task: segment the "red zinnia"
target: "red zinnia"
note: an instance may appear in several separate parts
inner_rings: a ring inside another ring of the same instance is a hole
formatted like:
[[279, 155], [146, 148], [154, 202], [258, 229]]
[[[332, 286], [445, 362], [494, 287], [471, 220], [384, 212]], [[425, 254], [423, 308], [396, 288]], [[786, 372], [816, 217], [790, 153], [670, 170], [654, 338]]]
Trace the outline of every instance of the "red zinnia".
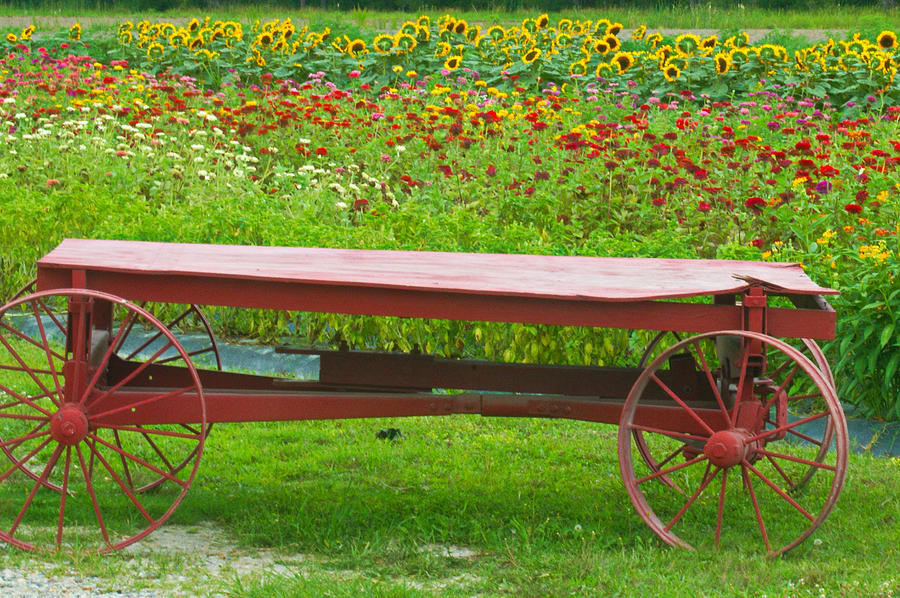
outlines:
[[327, 149], [323, 147], [320, 147], [316, 149], [316, 154], [319, 156], [325, 156], [328, 154]]
[[862, 208], [859, 204], [849, 203], [844, 206], [844, 209], [849, 213], [853, 214], [857, 214], [861, 212]]

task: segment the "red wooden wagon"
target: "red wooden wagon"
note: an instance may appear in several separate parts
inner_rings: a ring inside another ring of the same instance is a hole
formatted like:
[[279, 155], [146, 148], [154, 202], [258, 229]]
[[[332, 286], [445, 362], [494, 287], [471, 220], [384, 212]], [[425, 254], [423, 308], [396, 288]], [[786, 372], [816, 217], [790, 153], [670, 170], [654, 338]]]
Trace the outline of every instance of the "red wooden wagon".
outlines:
[[[192, 483], [211, 424], [233, 422], [466, 414], [560, 418], [619, 424], [618, 445], [621, 475], [638, 514], [664, 542], [672, 545], [715, 544], [733, 528], [757, 535], [769, 553], [785, 552], [809, 536], [833, 509], [845, 476], [848, 446], [846, 425], [826, 360], [813, 339], [833, 338], [836, 315], [821, 296], [835, 292], [815, 285], [797, 264], [699, 260], [635, 259], [229, 246], [68, 239], [39, 261], [35, 292], [14, 299], [0, 310], [0, 448], [8, 459], [0, 474], [0, 538], [23, 549], [67, 547], [119, 549], [144, 537], [170, 516]], [[638, 367], [588, 367], [502, 363], [413, 354], [285, 349], [319, 355], [319, 379], [303, 381], [220, 371], [215, 359], [204, 369], [195, 360], [219, 354], [209, 327], [196, 305], [480, 321], [518, 322], [661, 331], [647, 346]], [[145, 303], [185, 305], [184, 312], [165, 324], [140, 305]], [[178, 333], [189, 319], [201, 330], [189, 338]]]

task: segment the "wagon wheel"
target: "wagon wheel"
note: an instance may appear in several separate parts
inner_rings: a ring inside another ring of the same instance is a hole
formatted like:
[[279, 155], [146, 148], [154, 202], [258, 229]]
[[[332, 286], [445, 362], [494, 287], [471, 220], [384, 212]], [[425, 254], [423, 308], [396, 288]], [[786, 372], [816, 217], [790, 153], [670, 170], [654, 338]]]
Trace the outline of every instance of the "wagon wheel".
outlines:
[[19, 298], [32, 293], [35, 291], [37, 279], [33, 278], [27, 283], [18, 289], [9, 300], [9, 302], [14, 301]]
[[[185, 347], [195, 366], [207, 365], [221, 371], [222, 363], [218, 345], [208, 320], [197, 305], [175, 305], [175, 315], [167, 319], [164, 327], [176, 334]], [[165, 338], [159, 329], [153, 327], [147, 322], [139, 323], [133, 320], [122, 336], [113, 354], [126, 361], [134, 360], [139, 354], [151, 355], [155, 349], [163, 343]], [[192, 462], [195, 456], [194, 452], [198, 447], [194, 445], [186, 455], [167, 455], [164, 463], [167, 474], [174, 475]], [[157, 487], [166, 481], [167, 477], [161, 475], [151, 480], [143, 479], [138, 487], [131, 488], [137, 492], [143, 492]], [[11, 302], [33, 291], [37, 280], [33, 280], [18, 291]], [[17, 460], [11, 448], [0, 442], [0, 449], [14, 464]], [[185, 424], [180, 424], [172, 428], [184, 432], [195, 433], [195, 427]], [[40, 478], [39, 474], [23, 467], [23, 471], [36, 481]], [[148, 306], [146, 301], [137, 305], [151, 313], [157, 308]], [[148, 435], [144, 439], [149, 448], [153, 449], [153, 437]], [[43, 484], [58, 491], [62, 488], [45, 480]], [[162, 364], [177, 357], [171, 355], [156, 362]], [[212, 424], [208, 424], [205, 432], [208, 437]], [[61, 311], [64, 306], [56, 305]], [[0, 440], [4, 436], [0, 432]]]
[[[196, 475], [206, 430], [205, 405], [199, 378], [187, 351], [170, 331], [147, 311], [118, 297], [94, 291], [69, 289], [35, 293], [0, 307], [0, 439], [16, 460], [0, 472], [0, 539], [23, 549], [71, 548], [113, 551], [139, 540], [161, 525], [179, 504]], [[132, 324], [158, 330], [163, 340], [152, 355], [142, 356], [123, 366], [113, 352]], [[176, 410], [179, 421], [194, 421], [193, 432], [181, 431], [174, 425], [145, 423], [162, 417]], [[152, 495], [137, 495], [134, 489], [160, 476], [168, 482]], [[192, 462], [173, 475], [167, 455], [194, 454]], [[109, 308], [112, 318], [103, 318]]]
[[[175, 305], [175, 315], [165, 320], [165, 328], [176, 334], [183, 344], [195, 367], [207, 366], [222, 371], [222, 361], [217, 341], [208, 320], [200, 308], [196, 304]], [[127, 361], [142, 353], [151, 354], [163, 340], [161, 332], [156, 329], [146, 329], [132, 324], [116, 351], [117, 355]], [[166, 467], [168, 474], [173, 475], [191, 463], [199, 446], [195, 446], [189, 453], [179, 456], [171, 455], [172, 463]], [[134, 488], [136, 492], [144, 492], [157, 487], [166, 481], [167, 477], [160, 475], [155, 479]], [[183, 432], [195, 433], [195, 427], [185, 424], [178, 424], [175, 428]], [[145, 301], [137, 305], [151, 313], [156, 312], [161, 306], [151, 306]], [[207, 424], [205, 433], [208, 437], [214, 424]], [[147, 436], [145, 440], [152, 449], [152, 437]], [[168, 360], [164, 359], [159, 363], [164, 363]]]
[[[629, 497], [642, 518], [658, 536], [670, 545], [692, 548], [694, 544], [719, 543], [724, 534], [742, 538], [741, 530], [757, 528], [769, 554], [780, 554], [794, 547], [820, 526], [836, 502], [845, 478], [848, 446], [846, 423], [832, 385], [815, 365], [796, 348], [766, 335], [743, 331], [722, 331], [703, 334], [676, 343], [652, 361], [639, 377], [624, 404], [618, 440], [620, 467]], [[715, 337], [733, 338], [739, 350], [736, 361], [730, 364], [716, 355]], [[648, 466], [634, 441], [635, 430], [640, 430], [653, 463], [666, 463], [661, 469]], [[674, 376], [673, 363], [686, 361], [694, 368], [689, 379]], [[674, 485], [647, 483], [667, 475]], [[806, 410], [796, 418], [787, 417], [788, 408]], [[788, 367], [769, 367], [771, 362], [789, 362]], [[721, 387], [730, 388], [729, 396], [722, 396]], [[817, 470], [815, 477], [808, 475], [809, 468]], [[737, 495], [746, 489], [746, 499]], [[808, 482], [799, 489], [802, 478]]]
[[[643, 370], [650, 361], [667, 348], [681, 341], [681, 336], [675, 331], [660, 331], [647, 345], [639, 361], [638, 368]], [[802, 337], [800, 347], [793, 347], [802, 351], [804, 355], [812, 359], [830, 385], [832, 389], [836, 389], [832, 371], [823, 351], [814, 340]], [[659, 469], [660, 465], [654, 461], [641, 430], [633, 430], [634, 441], [637, 450], [644, 462], [655, 471]], [[822, 463], [831, 441], [833, 429], [829, 418], [822, 439], [822, 445], [815, 459], [817, 463]], [[805, 474], [793, 482], [790, 492], [802, 486], [814, 475], [818, 468], [811, 465]], [[671, 479], [666, 475], [662, 475], [657, 478], [660, 482], [675, 488]], [[782, 365], [786, 365], [791, 362], [787, 358]], [[774, 427], [774, 422], [769, 421], [769, 425]], [[726, 389], [719, 388], [721, 393]]]

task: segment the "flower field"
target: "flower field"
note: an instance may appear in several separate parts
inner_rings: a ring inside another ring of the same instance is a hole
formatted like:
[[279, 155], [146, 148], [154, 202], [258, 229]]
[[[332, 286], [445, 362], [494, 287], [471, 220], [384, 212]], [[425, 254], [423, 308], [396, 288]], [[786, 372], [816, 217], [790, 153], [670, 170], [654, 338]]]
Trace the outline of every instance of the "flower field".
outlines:
[[[900, 418], [900, 344], [896, 321], [900, 312], [900, 228], [900, 140], [894, 32], [884, 31], [870, 40], [860, 35], [792, 51], [773, 44], [749, 45], [745, 35], [664, 38], [643, 28], [626, 32], [619, 23], [527, 19], [519, 27], [481, 26], [449, 17], [411, 20], [398, 31], [353, 39], [336, 31], [309, 31], [285, 21], [251, 24], [195, 19], [183, 24], [123, 23], [117, 31], [3, 32], [0, 65], [0, 268], [2, 297], [32, 277], [34, 260], [67, 236], [198, 242], [663, 257], [703, 257], [800, 261], [817, 282], [840, 289], [838, 339], [827, 347], [843, 397], [876, 416]], [[646, 336], [625, 331], [557, 330], [552, 327], [252, 313], [214, 315], [222, 332], [272, 338], [288, 331], [327, 342], [339, 337], [363, 346], [378, 338], [385, 346], [454, 355], [467, 350], [493, 359], [613, 364], [639, 358]]]

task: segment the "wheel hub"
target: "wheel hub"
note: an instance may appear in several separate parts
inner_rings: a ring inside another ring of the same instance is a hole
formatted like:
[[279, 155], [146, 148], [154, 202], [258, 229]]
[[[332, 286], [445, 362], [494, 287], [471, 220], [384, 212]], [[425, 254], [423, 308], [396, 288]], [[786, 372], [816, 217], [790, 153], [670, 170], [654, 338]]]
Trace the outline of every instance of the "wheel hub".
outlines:
[[66, 403], [51, 417], [50, 424], [50, 429], [51, 435], [58, 443], [68, 446], [74, 445], [81, 441], [86, 435], [88, 431], [88, 420], [85, 413], [81, 407], [70, 403]]
[[737, 430], [723, 430], [713, 434], [704, 447], [703, 451], [711, 463], [720, 467], [731, 467], [740, 463], [747, 457], [748, 451], [748, 446], [746, 442], [747, 434]]

